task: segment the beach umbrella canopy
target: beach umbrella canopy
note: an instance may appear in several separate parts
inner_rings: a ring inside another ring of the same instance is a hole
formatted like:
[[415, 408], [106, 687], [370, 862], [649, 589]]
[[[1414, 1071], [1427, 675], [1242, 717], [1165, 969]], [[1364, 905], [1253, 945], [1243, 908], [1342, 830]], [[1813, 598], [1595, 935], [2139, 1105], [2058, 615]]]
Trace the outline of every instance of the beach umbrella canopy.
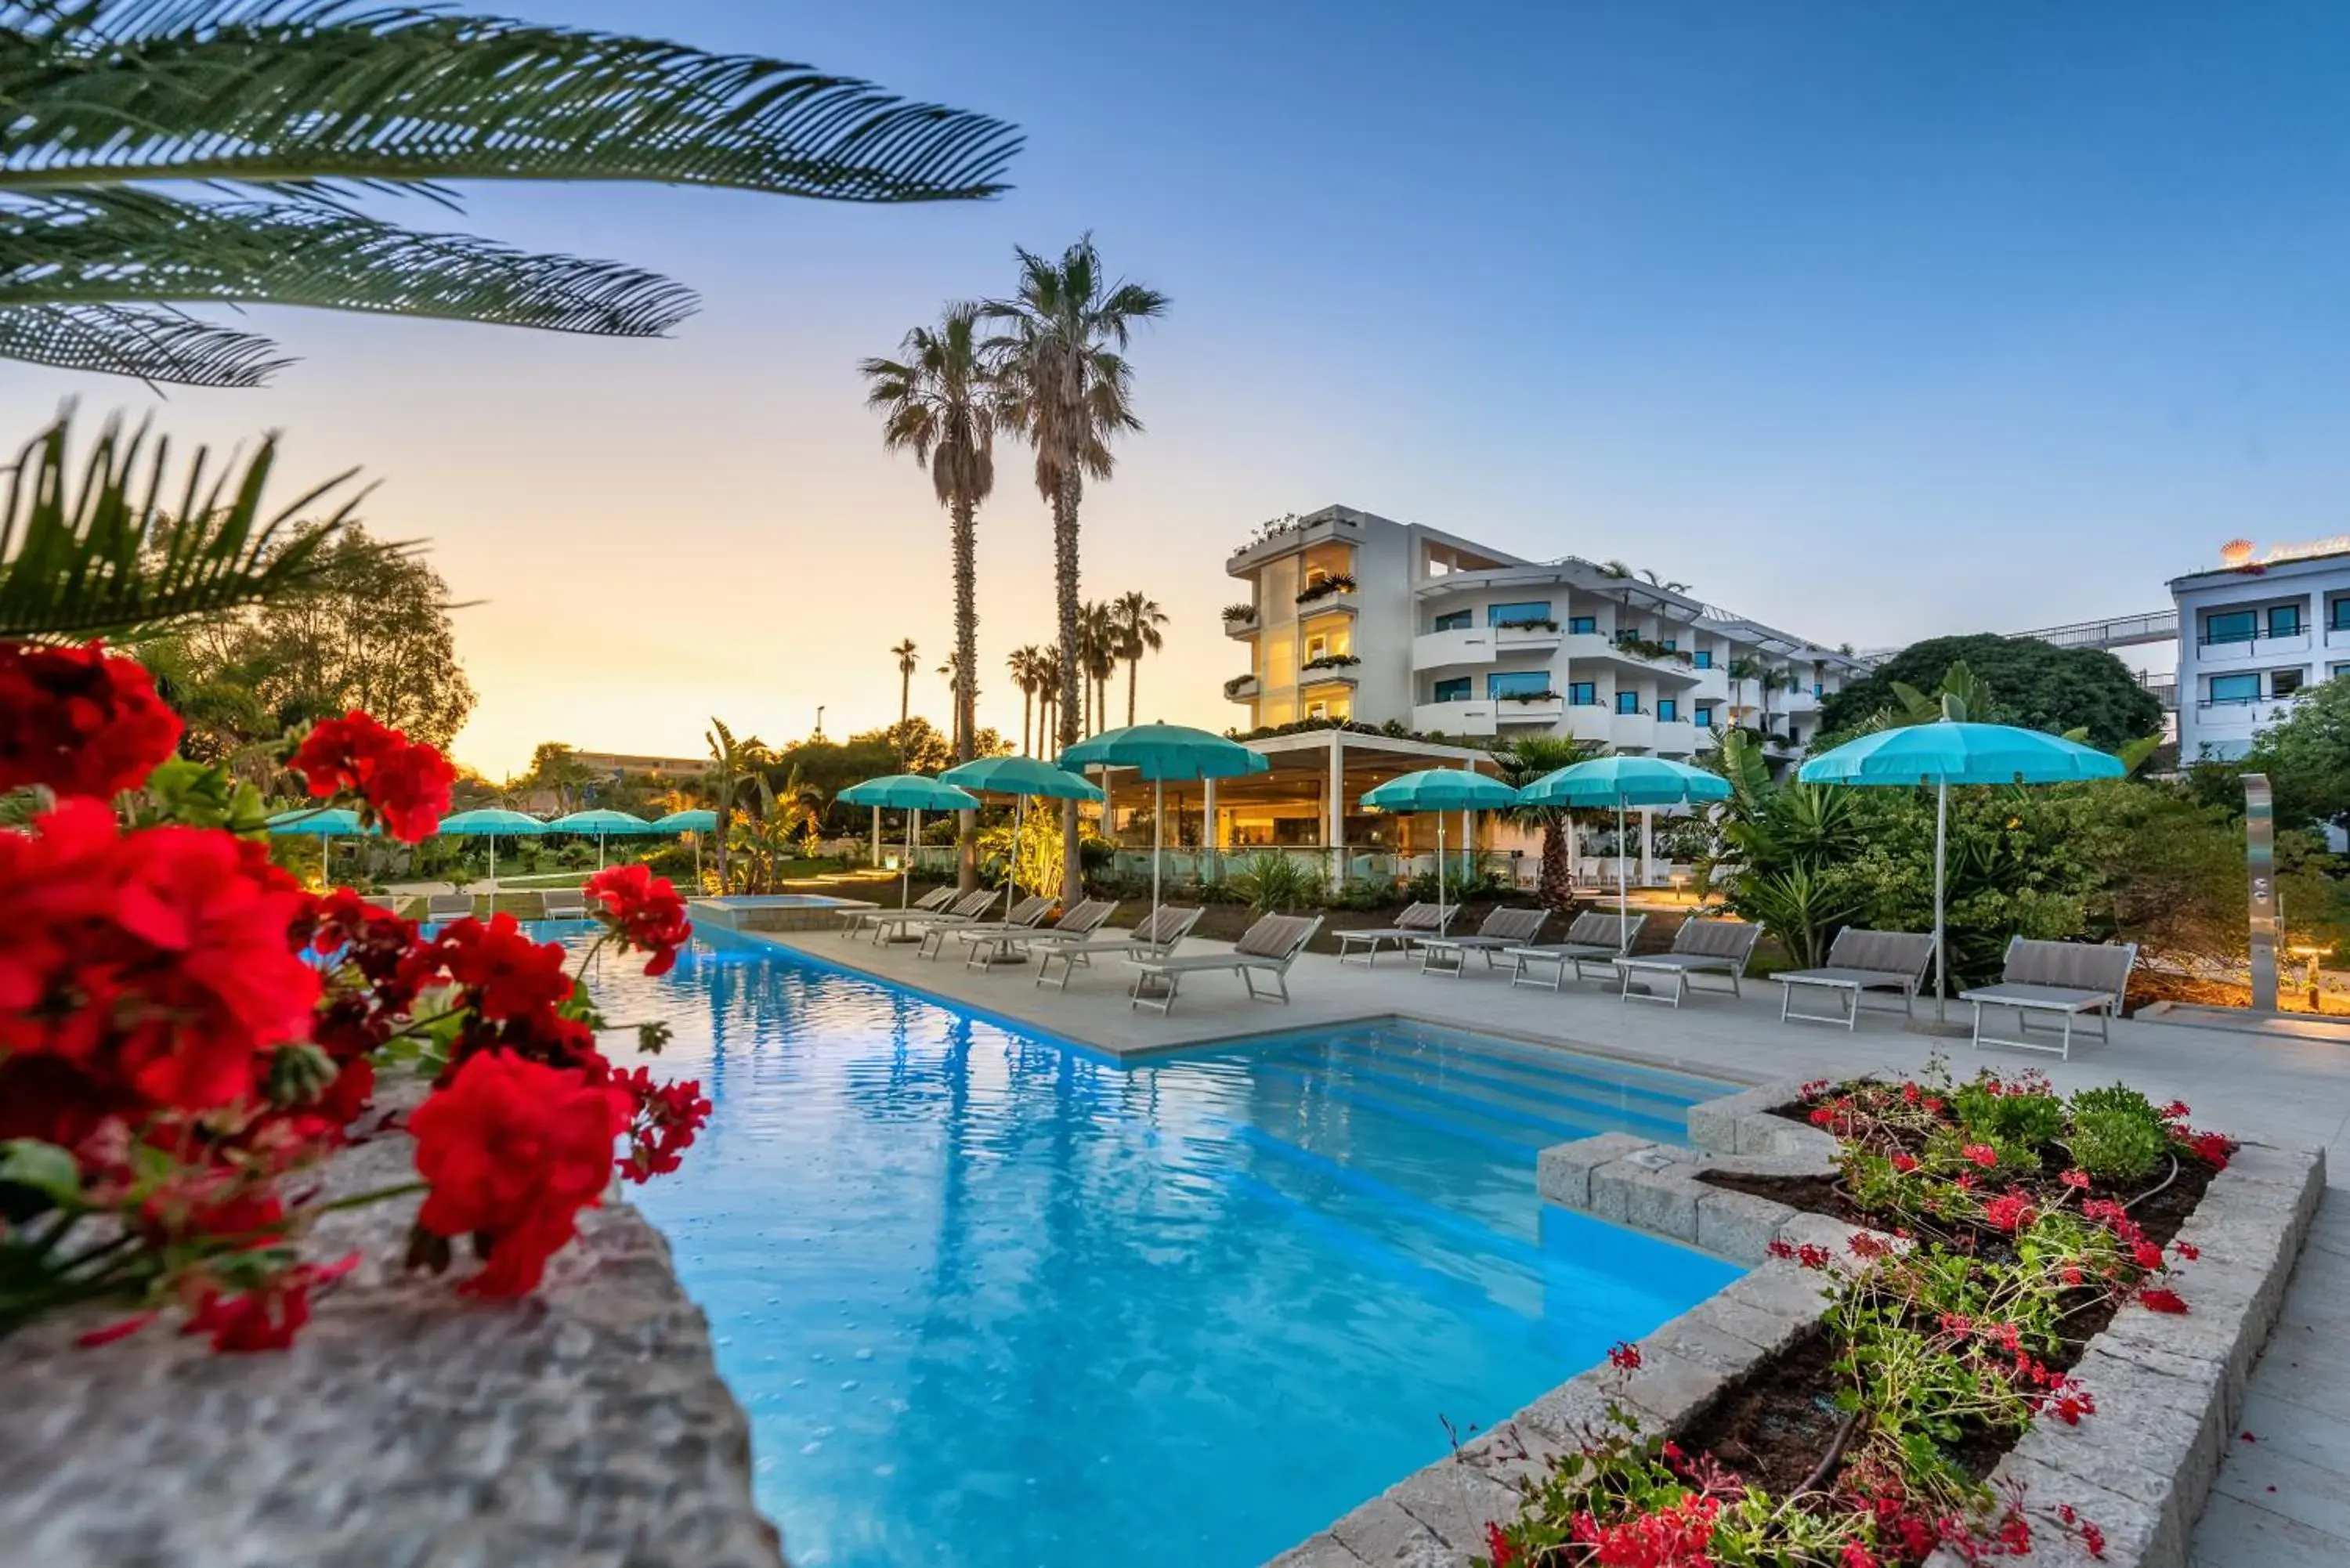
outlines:
[[1946, 720], [1883, 730], [1857, 738], [1804, 763], [1797, 773], [1799, 783], [1901, 787], [1934, 786], [1936, 793], [1934, 887], [1934, 937], [1937, 1023], [1944, 1022], [1947, 1003], [1946, 884], [1948, 795], [1950, 785], [2017, 785], [2121, 777], [2126, 771], [2117, 758], [2054, 734], [2012, 726]]
[[917, 815], [921, 810], [958, 810], [976, 807], [980, 803], [975, 796], [956, 786], [925, 775], [901, 774], [868, 779], [841, 792], [837, 798], [845, 804], [906, 810], [907, 814], [905, 861], [901, 864], [901, 909], [907, 905]]
[[1104, 793], [1089, 781], [1042, 759], [1018, 755], [981, 758], [949, 769], [939, 775], [940, 780], [976, 794], [1010, 794], [1015, 797], [1015, 823], [1013, 856], [1008, 869], [1016, 888], [1017, 856], [1026, 798], [1033, 795], [1047, 798], [1099, 801]]
[[1617, 817], [1617, 864], [1619, 900], [1619, 952], [1628, 945], [1628, 892], [1624, 844], [1627, 806], [1690, 804], [1725, 799], [1732, 793], [1727, 780], [1707, 771], [1662, 758], [1617, 754], [1590, 759], [1547, 774], [1519, 792], [1521, 804], [1556, 807], [1614, 807]]
[[541, 836], [549, 830], [546, 823], [526, 814], [501, 808], [477, 808], [442, 818], [438, 832], [457, 836], [485, 836], [490, 839], [489, 862], [493, 900], [496, 897], [498, 883], [496, 865], [496, 837], [502, 836]]
[[708, 809], [687, 809], [671, 813], [650, 824], [653, 830], [660, 833], [711, 832], [716, 830], [717, 821], [714, 811]]
[[363, 829], [355, 812], [351, 809], [336, 807], [319, 809], [299, 808], [274, 815], [267, 819], [266, 831], [275, 836], [305, 836], [327, 837], [354, 836], [371, 829]]
[[604, 865], [604, 840], [608, 836], [649, 836], [657, 832], [652, 824], [640, 817], [614, 809], [601, 808], [575, 812], [546, 824], [544, 830], [549, 833], [567, 833], [596, 836], [598, 867]]
[[1154, 786], [1152, 877], [1152, 913], [1159, 907], [1160, 859], [1163, 844], [1163, 784], [1170, 780], [1184, 782], [1247, 775], [1270, 771], [1270, 760], [1232, 740], [1191, 727], [1155, 722], [1107, 731], [1080, 742], [1065, 751], [1059, 760], [1062, 768], [1075, 770], [1094, 766], [1131, 768]]
[[1440, 929], [1445, 904], [1443, 834], [1445, 811], [1459, 810], [1464, 812], [1464, 841], [1468, 834], [1465, 814], [1471, 810], [1507, 808], [1520, 801], [1519, 791], [1495, 779], [1465, 769], [1443, 768], [1412, 772], [1377, 786], [1361, 795], [1361, 804], [1380, 811], [1402, 815], [1433, 811], [1437, 824], [1437, 873]]

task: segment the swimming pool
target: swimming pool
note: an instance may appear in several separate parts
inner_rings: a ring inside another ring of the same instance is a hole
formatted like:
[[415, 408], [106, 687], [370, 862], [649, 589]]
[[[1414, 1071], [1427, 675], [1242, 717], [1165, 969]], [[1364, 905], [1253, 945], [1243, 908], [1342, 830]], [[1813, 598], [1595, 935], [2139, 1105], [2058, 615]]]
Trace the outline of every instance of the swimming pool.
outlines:
[[801, 1568], [953, 1562], [964, 1568], [1067, 1563], [1253, 1564], [1278, 1552], [1447, 1449], [1447, 1431], [1492, 1422], [1734, 1278], [1731, 1264], [1539, 1204], [1532, 1168], [1541, 1146], [1605, 1129], [1678, 1137], [1682, 1108], [1721, 1085], [1399, 1022], [1202, 1050], [1128, 1067], [728, 933], [712, 933], [660, 980], [606, 963], [595, 984], [614, 1016], [668, 1015], [677, 1031], [664, 1070], [703, 1078], [716, 1112], [681, 1173], [631, 1193], [671, 1240], [685, 1284], [711, 1315], [721, 1368], [752, 1417], [758, 1497]]

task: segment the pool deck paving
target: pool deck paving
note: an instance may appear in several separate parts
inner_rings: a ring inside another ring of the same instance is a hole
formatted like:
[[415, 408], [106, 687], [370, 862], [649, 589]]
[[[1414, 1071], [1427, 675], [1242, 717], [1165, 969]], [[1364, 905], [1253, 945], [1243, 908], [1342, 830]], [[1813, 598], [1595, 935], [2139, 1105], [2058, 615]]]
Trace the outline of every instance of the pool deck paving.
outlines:
[[[1744, 1083], [1920, 1069], [1938, 1050], [1961, 1077], [1981, 1064], [2011, 1070], [2038, 1067], [2065, 1092], [2124, 1079], [2158, 1101], [2178, 1098], [2193, 1107], [2195, 1124], [2275, 1146], [2324, 1148], [2330, 1183], [2350, 1182], [2350, 1044], [2173, 1023], [2116, 1022], [2110, 1044], [2077, 1038], [2072, 1061], [1910, 1032], [1898, 1011], [1864, 1011], [1857, 1029], [1780, 1022], [1777, 984], [1749, 980], [1742, 998], [1720, 989], [1695, 992], [1681, 1008], [1620, 1000], [1614, 983], [1568, 981], [1562, 991], [1510, 985], [1506, 972], [1472, 966], [1461, 980], [1421, 975], [1415, 961], [1387, 954], [1371, 966], [1307, 952], [1289, 971], [1290, 1006], [1249, 1002], [1236, 975], [1200, 974], [1188, 979], [1171, 1014], [1130, 1008], [1125, 988], [1133, 970], [1115, 959], [1079, 971], [1066, 991], [1035, 986], [1032, 963], [970, 971], [952, 942], [945, 959], [920, 960], [912, 942], [880, 946], [824, 931], [765, 936], [778, 945], [1124, 1061], [1302, 1028], [1396, 1017], [1489, 1032]], [[2193, 1568], [2272, 1568], [2350, 1562], [2350, 1197], [2327, 1193], [2289, 1288], [2280, 1321], [2250, 1383], [2241, 1438], [2233, 1445], [2192, 1541]], [[1184, 952], [1212, 953], [1222, 944], [1191, 941]], [[1953, 1002], [1948, 1016], [1962, 1026], [1969, 1010]]]

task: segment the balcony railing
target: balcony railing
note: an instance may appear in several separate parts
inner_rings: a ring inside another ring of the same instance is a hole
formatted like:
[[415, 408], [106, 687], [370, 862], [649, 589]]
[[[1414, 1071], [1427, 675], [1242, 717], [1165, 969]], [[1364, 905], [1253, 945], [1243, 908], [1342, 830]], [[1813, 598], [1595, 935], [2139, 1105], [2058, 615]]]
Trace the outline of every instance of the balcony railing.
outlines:
[[1300, 606], [1340, 595], [1351, 595], [1357, 588], [1356, 579], [1350, 575], [1338, 574], [1308, 585], [1296, 594], [1295, 602]]
[[1239, 701], [1247, 700], [1256, 695], [1258, 689], [1258, 677], [1253, 672], [1228, 680], [1223, 685], [1224, 695], [1230, 700]]

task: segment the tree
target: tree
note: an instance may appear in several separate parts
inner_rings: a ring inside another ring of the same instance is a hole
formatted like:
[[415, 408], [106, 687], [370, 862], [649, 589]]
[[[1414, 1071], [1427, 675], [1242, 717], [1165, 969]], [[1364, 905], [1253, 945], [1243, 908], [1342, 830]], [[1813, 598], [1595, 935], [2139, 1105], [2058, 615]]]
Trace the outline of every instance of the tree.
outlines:
[[901, 680], [901, 709], [899, 725], [904, 726], [910, 715], [910, 681], [918, 667], [918, 648], [912, 638], [906, 638], [889, 650], [896, 659]]
[[521, 776], [509, 784], [509, 790], [525, 794], [545, 790], [555, 796], [558, 815], [567, 815], [586, 805], [588, 787], [596, 783], [599, 775], [578, 761], [576, 749], [560, 742], [545, 742], [535, 747], [530, 764]]
[[[1718, 825], [1722, 846], [1713, 861], [1733, 868], [1725, 900], [1731, 910], [1762, 926], [1785, 950], [1799, 969], [1821, 964], [1835, 929], [1852, 919], [1862, 904], [1858, 893], [1835, 872], [1861, 849], [1861, 796], [1880, 792], [1774, 781], [1758, 746], [1745, 731], [1733, 730], [1724, 734], [1716, 762], [1733, 792], [1721, 808]], [[1710, 876], [1711, 863], [1701, 870], [1701, 883]]]
[[[1542, 844], [1536, 898], [1544, 907], [1564, 914], [1575, 902], [1566, 838], [1572, 822], [1569, 811], [1564, 807], [1527, 805], [1509, 808], [1503, 815], [1509, 820], [1541, 829]], [[1595, 755], [1603, 748], [1596, 742], [1548, 736], [1521, 736], [1493, 754], [1501, 780], [1520, 790], [1551, 773]]]
[[[1107, 280], [1089, 234], [1069, 246], [1057, 262], [1018, 249], [1021, 281], [1013, 299], [990, 303], [984, 313], [1005, 329], [988, 345], [997, 358], [1001, 418], [1033, 444], [1036, 489], [1053, 508], [1059, 662], [1059, 739], [1064, 749], [1076, 743], [1079, 675], [1079, 514], [1086, 479], [1107, 480], [1115, 469], [1110, 441], [1143, 427], [1131, 404], [1131, 369], [1123, 355], [1135, 323], [1161, 316], [1169, 306], [1166, 296], [1140, 285]], [[1076, 802], [1063, 803], [1064, 900], [1081, 898]]]
[[2289, 824], [2322, 823], [2350, 828], [2350, 676], [2338, 676], [2303, 692], [2282, 715], [2260, 731], [2243, 762], [2244, 770], [2264, 773], [2271, 779], [2278, 818]]
[[738, 742], [727, 725], [712, 716], [705, 739], [710, 752], [710, 764], [703, 775], [703, 788], [717, 820], [716, 845], [718, 887], [722, 891], [729, 888], [729, 845], [738, 794], [743, 786], [761, 780], [760, 768], [770, 753], [766, 745], [754, 739]]
[[2084, 742], [2109, 752], [2162, 728], [2161, 704], [2116, 657], [2096, 649], [2063, 649], [2034, 639], [1979, 634], [1935, 639], [1912, 645], [1822, 702], [1821, 733], [1841, 733], [1896, 702], [1895, 682], [1930, 690], [1953, 664], [1963, 662], [1997, 695], [1994, 709], [1975, 718], [2056, 732], [2082, 731]]
[[292, 305], [460, 319], [599, 335], [659, 336], [693, 310], [692, 294], [660, 276], [610, 263], [530, 254], [470, 236], [417, 231], [359, 214], [354, 198], [380, 192], [423, 193], [449, 204], [447, 182], [470, 180], [642, 181], [862, 202], [952, 200], [992, 195], [1019, 138], [998, 121], [887, 97], [867, 84], [762, 57], [713, 56], [668, 43], [354, 0], [0, 0], [0, 102], [8, 106], [7, 158], [0, 162], [0, 358], [206, 387], [256, 386], [285, 362], [266, 337], [189, 318], [181, 305]]
[[1086, 723], [1088, 733], [1097, 733], [1107, 728], [1107, 685], [1115, 673], [1118, 657], [1118, 632], [1110, 605], [1096, 600], [1082, 607], [1080, 625], [1080, 661], [1086, 680]]
[[321, 549], [308, 545], [307, 530], [278, 547], [309, 551], [316, 569], [307, 581], [266, 604], [213, 618], [174, 638], [173, 691], [216, 712], [222, 697], [244, 709], [261, 726], [249, 741], [270, 740], [302, 723], [359, 708], [416, 740], [445, 751], [473, 709], [476, 698], [458, 662], [448, 584], [414, 552], [380, 544], [355, 524], [338, 530]]
[[1128, 591], [1111, 603], [1111, 613], [1118, 638], [1116, 653], [1127, 663], [1128, 681], [1126, 723], [1131, 727], [1137, 721], [1137, 672], [1142, 657], [1163, 649], [1164, 638], [1160, 629], [1169, 619], [1160, 607], [1143, 591]]
[[1023, 728], [1020, 745], [1021, 754], [1032, 754], [1030, 739], [1035, 700], [1053, 677], [1053, 669], [1044, 651], [1033, 644], [1014, 650], [1006, 659], [1014, 684], [1023, 693]]

